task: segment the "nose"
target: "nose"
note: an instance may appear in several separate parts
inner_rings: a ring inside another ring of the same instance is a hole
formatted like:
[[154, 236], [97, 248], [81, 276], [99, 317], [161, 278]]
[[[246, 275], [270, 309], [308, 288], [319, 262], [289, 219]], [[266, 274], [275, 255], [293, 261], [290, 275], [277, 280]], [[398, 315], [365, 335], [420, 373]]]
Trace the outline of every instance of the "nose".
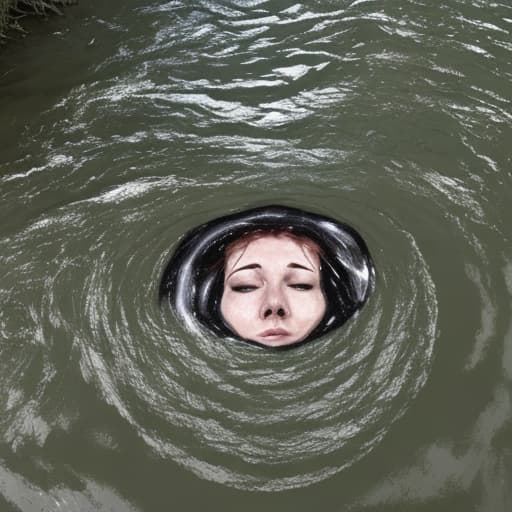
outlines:
[[268, 307], [264, 312], [263, 316], [265, 317], [263, 318], [268, 318], [269, 316], [276, 315], [276, 316], [284, 318], [286, 315], [284, 308], [280, 307], [276, 308]]
[[263, 319], [279, 318], [283, 319], [289, 316], [290, 314], [289, 308], [286, 299], [279, 289], [269, 289], [263, 300], [261, 311], [261, 315]]

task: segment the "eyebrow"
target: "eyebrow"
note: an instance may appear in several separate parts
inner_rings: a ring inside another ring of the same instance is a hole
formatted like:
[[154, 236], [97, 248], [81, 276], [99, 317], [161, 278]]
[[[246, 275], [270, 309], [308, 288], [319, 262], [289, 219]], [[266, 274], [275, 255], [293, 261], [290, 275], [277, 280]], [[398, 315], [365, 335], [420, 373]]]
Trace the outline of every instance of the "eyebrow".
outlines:
[[[262, 268], [260, 264], [256, 263], [252, 263], [247, 265], [246, 265], [239, 268], [230, 273], [227, 278], [231, 277], [234, 273], [244, 270]], [[311, 272], [315, 271], [302, 265], [294, 262], [287, 264], [288, 269], [289, 268], [296, 268], [306, 270]]]
[[314, 272], [314, 270], [297, 263], [293, 263], [293, 262], [287, 265], [288, 268], [298, 268], [306, 270], [312, 272]]
[[249, 269], [253, 269], [260, 268], [261, 270], [261, 265], [260, 265], [256, 263], [252, 263], [241, 267], [235, 270], [228, 275], [228, 278], [235, 273], [244, 270]]

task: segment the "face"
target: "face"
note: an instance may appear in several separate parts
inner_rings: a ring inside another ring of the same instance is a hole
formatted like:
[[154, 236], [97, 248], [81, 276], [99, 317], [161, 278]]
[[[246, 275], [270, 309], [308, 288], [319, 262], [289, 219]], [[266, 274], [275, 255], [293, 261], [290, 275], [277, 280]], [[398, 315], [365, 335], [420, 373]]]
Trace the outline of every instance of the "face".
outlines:
[[285, 346], [302, 341], [318, 324], [323, 317], [326, 307], [325, 299], [320, 284], [320, 262], [318, 254], [297, 241], [282, 235], [266, 235], [251, 242], [246, 246], [233, 252], [226, 260], [224, 289], [221, 304], [221, 311], [225, 320], [240, 337], [269, 346]]

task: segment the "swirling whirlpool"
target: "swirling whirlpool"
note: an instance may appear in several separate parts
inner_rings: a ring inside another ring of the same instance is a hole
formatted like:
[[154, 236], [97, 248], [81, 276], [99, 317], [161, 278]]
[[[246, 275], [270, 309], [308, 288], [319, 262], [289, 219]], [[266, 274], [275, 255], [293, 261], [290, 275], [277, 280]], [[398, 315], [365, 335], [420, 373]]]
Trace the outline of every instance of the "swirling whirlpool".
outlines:
[[[510, 81], [510, 12], [503, 3], [490, 9], [475, 1], [461, 16], [462, 2], [449, 2], [436, 11], [420, 3], [345, 2], [334, 11], [330, 2], [315, 2], [313, 7], [265, 2], [156, 2], [141, 8], [135, 0], [122, 13], [89, 18], [69, 45], [82, 57], [69, 89], [51, 88], [37, 119], [9, 120], [18, 154], [7, 153], [0, 175], [0, 337], [0, 436], [13, 453], [32, 443], [42, 447], [54, 435], [66, 435], [85, 414], [94, 426], [94, 403], [108, 406], [151, 456], [174, 462], [205, 479], [243, 490], [279, 491], [306, 486], [353, 467], [379, 445], [418, 400], [431, 375], [439, 337], [467, 323], [466, 336], [454, 337], [463, 369], [443, 352], [438, 377], [472, 370], [484, 359], [508, 325], [497, 304], [510, 304], [510, 239], [503, 213], [509, 202], [510, 101], [504, 96]], [[219, 216], [267, 204], [282, 204], [319, 213], [353, 226], [365, 239], [376, 268], [375, 290], [365, 307], [339, 329], [285, 353], [267, 351], [241, 341], [188, 331], [158, 299], [160, 275], [182, 236], [192, 228]], [[95, 402], [80, 400], [78, 382], [92, 392]], [[512, 379], [505, 355], [499, 379]], [[114, 446], [118, 435], [115, 428], [108, 434]], [[477, 438], [478, 447], [492, 444]], [[86, 53], [80, 41], [90, 41]]]
[[[378, 278], [375, 295], [357, 317], [332, 334], [286, 353], [271, 353], [240, 341], [190, 334], [172, 316], [168, 306], [160, 307], [157, 299], [160, 274], [177, 240], [198, 221], [224, 214], [225, 210], [204, 209], [204, 201], [193, 203], [187, 197], [189, 188], [171, 180], [143, 180], [118, 187], [97, 197], [72, 204], [33, 223], [28, 229], [6, 242], [8, 253], [3, 266], [16, 259], [19, 270], [2, 302], [20, 310], [24, 299], [15, 296], [26, 291], [20, 280], [30, 287], [34, 302], [24, 313], [34, 335], [30, 348], [11, 375], [13, 379], [43, 350], [45, 379], [37, 385], [37, 394], [42, 397], [57, 374], [51, 356], [56, 341], [54, 331], [65, 330], [72, 339], [72, 349], [78, 357], [81, 374], [100, 391], [104, 401], [114, 406], [151, 449], [182, 464], [201, 477], [243, 489], [280, 490], [311, 484], [346, 468], [369, 452], [403, 413], [424, 384], [429, 372], [436, 331], [437, 307], [435, 287], [427, 265], [412, 235], [381, 214], [375, 217], [379, 229], [365, 232], [374, 250]], [[187, 205], [168, 223], [169, 204], [161, 198], [172, 195], [174, 206]], [[402, 260], [386, 261], [387, 247], [401, 255]], [[225, 187], [204, 194], [230, 196]], [[21, 395], [11, 413], [15, 415], [23, 401]], [[24, 332], [18, 342], [27, 344], [28, 332]], [[37, 247], [37, 251], [26, 251], [26, 244]], [[323, 210], [323, 214], [337, 215], [341, 212]], [[3, 323], [4, 335], [14, 338]], [[98, 238], [98, 224], [105, 230]], [[240, 202], [230, 208], [249, 205]]]

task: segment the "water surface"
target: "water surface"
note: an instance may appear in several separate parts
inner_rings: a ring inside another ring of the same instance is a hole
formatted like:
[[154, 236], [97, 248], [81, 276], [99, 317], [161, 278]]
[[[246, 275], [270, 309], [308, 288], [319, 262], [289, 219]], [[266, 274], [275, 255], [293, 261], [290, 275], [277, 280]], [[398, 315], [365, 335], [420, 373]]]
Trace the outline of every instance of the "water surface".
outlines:
[[[68, 9], [66, 17], [31, 26], [32, 35], [0, 53], [0, 411], [0, 507], [9, 510], [163, 510], [178, 504], [180, 508], [312, 510], [453, 510], [508, 511], [511, 505], [512, 458], [511, 405], [512, 354], [511, 151], [512, 8], [504, 2], [450, 1], [435, 7], [421, 2], [319, 1], [302, 4], [272, 1], [127, 2], [115, 7], [89, 1]], [[367, 242], [377, 269], [376, 291], [361, 313], [327, 337], [284, 353], [269, 352], [241, 342], [188, 332], [157, 299], [159, 278], [179, 238], [192, 227], [229, 212], [270, 203], [284, 204], [332, 216], [355, 227]]]

